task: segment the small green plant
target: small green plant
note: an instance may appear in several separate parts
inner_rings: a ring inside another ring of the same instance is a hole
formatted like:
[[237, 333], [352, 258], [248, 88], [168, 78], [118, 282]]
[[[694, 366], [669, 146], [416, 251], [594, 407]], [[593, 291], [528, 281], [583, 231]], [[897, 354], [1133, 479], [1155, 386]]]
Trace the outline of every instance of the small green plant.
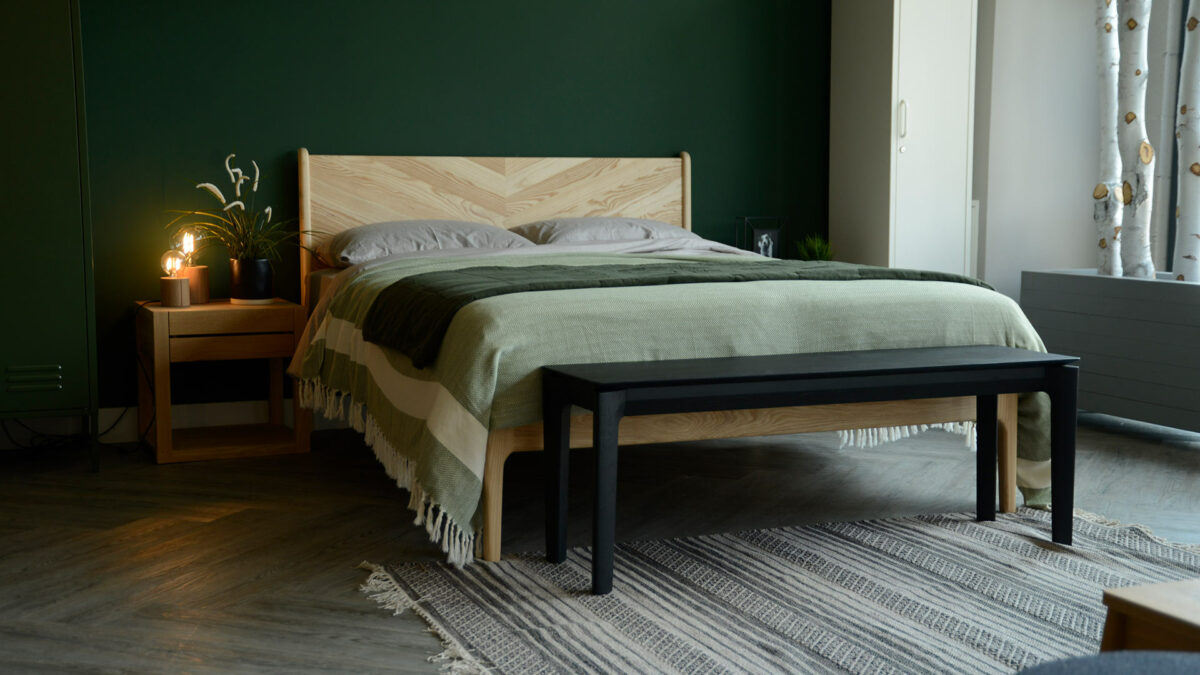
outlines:
[[[230, 154], [225, 159], [225, 169], [232, 184], [234, 201], [227, 201], [224, 193], [214, 183], [200, 183], [195, 187], [207, 192], [221, 204], [221, 210], [176, 210], [171, 212], [180, 214], [166, 226], [193, 233], [198, 248], [219, 245], [226, 249], [230, 258], [240, 260], [279, 259], [282, 245], [298, 238], [299, 231], [286, 227], [296, 219], [272, 220], [272, 210], [269, 205], [261, 211], [255, 209], [255, 201], [260, 175], [259, 166], [252, 160], [253, 179], [231, 163], [236, 155]], [[248, 197], [249, 205], [244, 201], [242, 184], [251, 181]]]
[[832, 248], [828, 241], [822, 236], [814, 234], [808, 234], [803, 240], [797, 241], [798, 257], [801, 260], [814, 261], [821, 261], [832, 260], [834, 253]]

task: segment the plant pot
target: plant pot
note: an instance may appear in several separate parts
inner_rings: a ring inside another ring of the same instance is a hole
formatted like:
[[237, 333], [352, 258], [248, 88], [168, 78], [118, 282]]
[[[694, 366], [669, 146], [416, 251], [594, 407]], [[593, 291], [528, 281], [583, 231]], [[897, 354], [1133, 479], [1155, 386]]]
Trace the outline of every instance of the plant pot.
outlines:
[[231, 284], [230, 288], [231, 304], [249, 305], [270, 304], [274, 302], [273, 283], [273, 270], [269, 259], [242, 260], [230, 259]]

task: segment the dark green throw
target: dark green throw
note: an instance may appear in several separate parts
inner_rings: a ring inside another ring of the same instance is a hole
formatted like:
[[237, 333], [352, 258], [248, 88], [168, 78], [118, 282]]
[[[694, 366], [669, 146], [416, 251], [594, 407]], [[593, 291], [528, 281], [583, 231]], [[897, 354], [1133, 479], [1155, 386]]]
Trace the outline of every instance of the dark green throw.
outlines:
[[549, 265], [518, 267], [478, 267], [413, 275], [397, 281], [381, 291], [370, 306], [363, 325], [363, 337], [367, 341], [396, 349], [410, 357], [417, 368], [424, 368], [435, 362], [449, 324], [461, 308], [474, 301], [505, 294], [537, 291], [674, 284], [782, 280], [860, 280], [875, 279], [955, 282], [987, 287], [983, 282], [964, 276], [931, 271], [885, 268], [827, 261], [772, 260], [736, 262], [689, 261], [650, 264], [590, 265], [585, 266]]

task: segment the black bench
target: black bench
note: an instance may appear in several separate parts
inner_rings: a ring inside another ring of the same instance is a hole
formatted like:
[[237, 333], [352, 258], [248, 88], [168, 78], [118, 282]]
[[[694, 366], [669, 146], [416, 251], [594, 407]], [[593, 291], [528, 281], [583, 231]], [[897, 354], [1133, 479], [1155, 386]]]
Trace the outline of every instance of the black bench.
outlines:
[[995, 520], [997, 444], [997, 398], [1000, 394], [1045, 391], [1052, 400], [1052, 540], [1062, 544], [1071, 544], [1076, 413], [1077, 358], [1004, 347], [969, 346], [596, 364], [549, 366], [542, 368], [545, 455], [547, 460], [546, 547], [548, 561], [562, 563], [566, 555], [569, 431], [571, 405], [592, 410], [597, 467], [594, 514], [592, 589], [597, 595], [609, 592], [612, 586], [615, 519], [618, 428], [622, 416], [963, 396], [977, 396], [977, 519]]

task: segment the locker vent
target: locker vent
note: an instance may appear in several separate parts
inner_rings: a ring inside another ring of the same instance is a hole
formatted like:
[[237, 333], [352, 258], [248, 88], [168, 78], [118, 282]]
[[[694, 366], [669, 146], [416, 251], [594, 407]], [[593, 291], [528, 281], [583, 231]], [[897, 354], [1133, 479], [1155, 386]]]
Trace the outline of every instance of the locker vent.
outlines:
[[63, 389], [62, 368], [61, 364], [48, 364], [46, 365], [35, 365], [9, 366], [5, 368], [5, 391], [12, 392], [54, 391]]

